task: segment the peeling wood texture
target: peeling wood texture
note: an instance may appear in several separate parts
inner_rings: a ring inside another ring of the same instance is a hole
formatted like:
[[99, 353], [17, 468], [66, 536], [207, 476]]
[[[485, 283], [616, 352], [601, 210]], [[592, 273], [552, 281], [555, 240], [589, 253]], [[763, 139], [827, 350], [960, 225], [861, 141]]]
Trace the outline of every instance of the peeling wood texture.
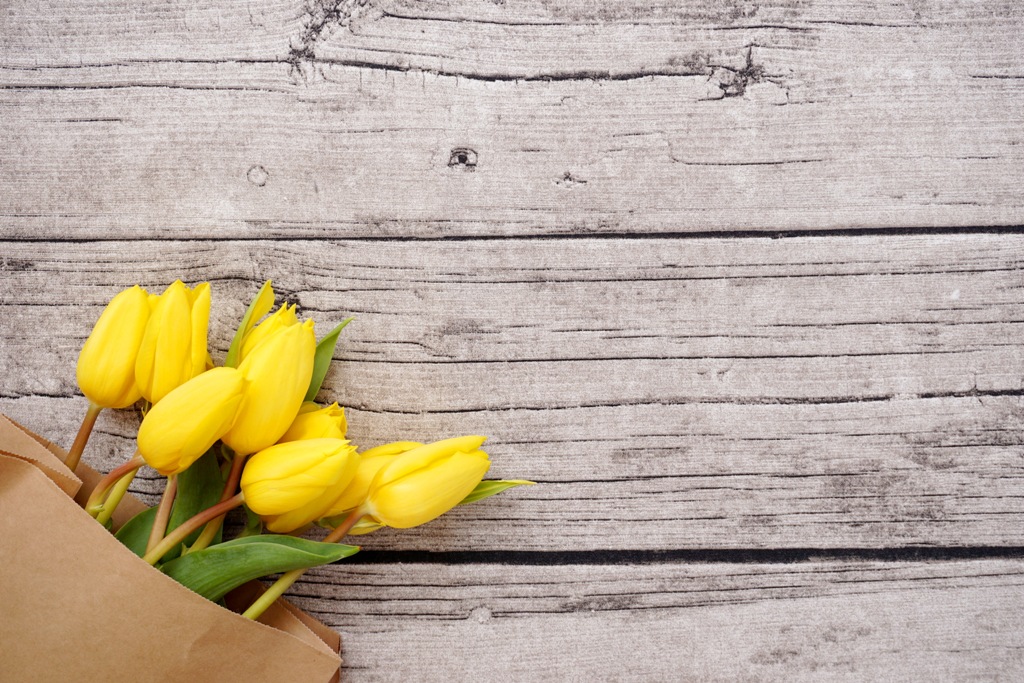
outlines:
[[[1024, 8], [1012, 0], [584, 2], [580, 0], [174, 0], [151, 7], [113, 0], [80, 3], [11, 1], [0, 14], [0, 411], [67, 446], [85, 407], [73, 380], [76, 354], [105, 301], [125, 285], [212, 281], [211, 352], [219, 361], [248, 299], [265, 278], [325, 329], [352, 314], [321, 397], [347, 406], [352, 440], [365, 447], [396, 439], [489, 433], [494, 477], [527, 477], [541, 484], [458, 510], [421, 530], [371, 534], [354, 561], [315, 570], [293, 587], [299, 604], [343, 633], [347, 680], [1015, 680], [1024, 676], [1021, 573], [1024, 556], [1024, 230]], [[137, 415], [103, 414], [85, 459], [107, 471], [132, 452]], [[144, 469], [131, 490], [153, 503], [162, 482]]]
[[708, 232], [954, 226], [1009, 226], [1024, 223], [1019, 188], [1024, 160], [1024, 52], [1020, 48], [1024, 11], [1012, 0], [916, 2], [645, 3], [529, 2], [221, 2], [217, 7], [170, 2], [158, 12], [138, 10], [117, 0], [99, 0], [91, 13], [19, 3], [4, 8], [0, 54], [0, 105], [7, 123], [0, 138], [0, 189], [0, 212], [11, 234], [24, 238], [180, 237], [415, 236]]

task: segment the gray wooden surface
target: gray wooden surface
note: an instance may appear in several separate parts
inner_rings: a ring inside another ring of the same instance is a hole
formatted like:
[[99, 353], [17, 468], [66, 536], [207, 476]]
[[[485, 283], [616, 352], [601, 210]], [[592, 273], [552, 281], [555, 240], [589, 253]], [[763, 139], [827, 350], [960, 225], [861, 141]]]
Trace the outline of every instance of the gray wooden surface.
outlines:
[[[0, 8], [0, 411], [68, 445], [84, 406], [73, 381], [76, 353], [106, 299], [136, 281], [155, 289], [176, 278], [213, 283], [212, 351], [219, 359], [248, 298], [264, 278], [326, 328], [352, 314], [322, 396], [348, 407], [351, 439], [367, 447], [395, 439], [489, 433], [494, 476], [531, 478], [542, 484], [465, 508], [423, 529], [367, 536], [361, 559], [313, 571], [292, 589], [298, 603], [344, 635], [345, 680], [1015, 680], [1024, 676], [1024, 411], [1024, 191], [1024, 9], [1010, 0], [603, 2], [576, 0], [176, 0], [151, 6], [111, 0], [80, 3], [8, 1]], [[131, 453], [136, 421], [130, 414], [104, 414], [85, 458], [107, 470]], [[132, 490], [151, 501], [159, 480], [144, 470]]]

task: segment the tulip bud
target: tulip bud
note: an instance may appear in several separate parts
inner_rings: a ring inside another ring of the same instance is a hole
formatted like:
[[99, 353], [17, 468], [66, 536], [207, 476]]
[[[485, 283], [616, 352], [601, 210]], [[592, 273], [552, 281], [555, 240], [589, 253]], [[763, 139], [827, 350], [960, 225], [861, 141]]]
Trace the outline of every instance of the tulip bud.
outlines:
[[249, 382], [236, 423], [221, 439], [239, 455], [248, 455], [273, 445], [282, 437], [294, 420], [303, 401], [312, 376], [316, 342], [312, 319], [303, 323], [284, 327], [257, 345], [244, 359], [238, 368]]
[[386, 526], [369, 517], [363, 517], [348, 531], [347, 535], [365, 535], [376, 531]]
[[241, 486], [248, 508], [263, 517], [269, 531], [277, 533], [285, 533], [299, 528], [321, 517], [330, 505], [348, 485], [355, 473], [359, 459], [355, 447], [344, 439], [322, 438], [276, 444], [253, 455], [246, 464], [241, 479]]
[[136, 384], [135, 365], [151, 310], [147, 292], [138, 285], [118, 293], [106, 306], [81, 350], [77, 366], [77, 381], [84, 395], [95, 405], [106, 408], [124, 408], [136, 402], [142, 396]]
[[297, 416], [283, 436], [279, 439], [278, 443], [319, 438], [344, 438], [347, 428], [347, 423], [343, 409], [339, 407], [337, 403], [322, 408], [314, 402], [304, 402], [301, 406]]
[[207, 332], [210, 309], [210, 284], [204, 282], [191, 290], [178, 279], [159, 297], [148, 322], [135, 366], [136, 379], [142, 395], [152, 403], [156, 403], [172, 390], [205, 370], [207, 355]]
[[490, 463], [487, 454], [479, 449], [486, 437], [466, 436], [424, 445], [405, 452], [383, 467], [374, 478], [363, 506], [367, 514], [380, 523], [397, 528], [411, 528], [433, 520], [459, 503], [475, 488], [489, 468]]
[[282, 329], [299, 324], [296, 313], [297, 305], [291, 305], [283, 304], [280, 308], [246, 334], [243, 340], [239, 357], [240, 361], [261, 343]]
[[168, 476], [182, 472], [207, 451], [233, 424], [244, 396], [247, 382], [240, 370], [220, 367], [203, 373], [174, 389], [150, 409], [141, 423], [138, 434], [139, 451], [148, 464], [162, 474]]
[[366, 450], [361, 455], [354, 477], [350, 483], [325, 513], [322, 517], [334, 517], [357, 507], [365, 501], [371, 484], [379, 471], [398, 457], [400, 454], [423, 445], [418, 442], [394, 442]]

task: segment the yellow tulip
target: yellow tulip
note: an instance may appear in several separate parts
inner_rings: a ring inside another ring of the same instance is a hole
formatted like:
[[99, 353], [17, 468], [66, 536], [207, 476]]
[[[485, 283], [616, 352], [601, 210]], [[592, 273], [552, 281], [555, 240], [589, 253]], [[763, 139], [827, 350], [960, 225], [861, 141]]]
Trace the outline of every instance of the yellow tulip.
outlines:
[[271, 281], [267, 280], [260, 289], [256, 296], [250, 304], [232, 341], [225, 359], [225, 367], [237, 367], [240, 361], [240, 354], [242, 345], [246, 337], [250, 334], [256, 323], [272, 309], [274, 300], [274, 294]]
[[363, 517], [353, 525], [346, 535], [365, 535], [376, 531], [386, 526], [368, 517]]
[[297, 304], [290, 305], [284, 304], [246, 334], [243, 340], [239, 357], [240, 362], [254, 349], [261, 343], [282, 329], [299, 324], [296, 313]]
[[382, 524], [397, 528], [411, 528], [433, 520], [459, 503], [475, 488], [489, 468], [490, 464], [487, 454], [479, 448], [486, 439], [480, 436], [465, 436], [424, 445], [405, 452], [383, 467], [374, 478], [362, 508], [372, 519]]
[[256, 452], [275, 444], [282, 437], [294, 420], [302, 404], [312, 376], [316, 343], [312, 319], [302, 323], [282, 328], [256, 346], [244, 359], [238, 368], [249, 382], [236, 423], [221, 439], [241, 457]]
[[241, 479], [241, 486], [248, 508], [263, 517], [270, 532], [284, 533], [301, 527], [319, 518], [350, 482], [356, 471], [359, 458], [354, 447], [346, 440], [334, 438], [322, 438], [276, 444], [253, 455], [246, 464]]
[[118, 293], [106, 306], [81, 350], [77, 366], [77, 381], [84, 395], [95, 405], [106, 408], [124, 408], [136, 402], [142, 396], [136, 384], [135, 363], [151, 311], [148, 293], [138, 285]]
[[351, 482], [324, 514], [323, 517], [333, 517], [355, 508], [362, 504], [366, 498], [371, 484], [379, 471], [398, 457], [400, 454], [423, 445], [418, 442], [394, 442], [366, 450], [361, 455], [357, 469]]
[[279, 443], [317, 438], [344, 438], [347, 428], [347, 423], [344, 411], [337, 403], [322, 408], [314, 402], [304, 402], [301, 406], [298, 414], [286, 432], [278, 441]]
[[135, 366], [136, 380], [143, 397], [155, 404], [172, 390], [205, 370], [207, 355], [207, 333], [210, 310], [210, 284], [204, 282], [191, 290], [178, 279], [158, 298], [147, 325]]
[[202, 373], [173, 390], [151, 408], [141, 423], [138, 434], [138, 447], [142, 456], [150, 466], [166, 476], [182, 472], [208, 450], [234, 423], [245, 393], [247, 382], [240, 370], [221, 367]]

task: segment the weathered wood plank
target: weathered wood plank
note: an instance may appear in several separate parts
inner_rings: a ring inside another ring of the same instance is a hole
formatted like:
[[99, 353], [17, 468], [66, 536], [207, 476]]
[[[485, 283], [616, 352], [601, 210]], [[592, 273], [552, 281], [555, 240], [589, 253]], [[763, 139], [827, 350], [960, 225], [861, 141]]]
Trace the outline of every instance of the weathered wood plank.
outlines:
[[[492, 434], [493, 476], [526, 476], [540, 481], [416, 531], [365, 536], [366, 549], [459, 551], [435, 564], [344, 564], [315, 570], [292, 589], [300, 604], [345, 634], [347, 680], [1020, 679], [1023, 672], [1021, 559], [886, 562], [820, 559], [796, 563], [685, 564], [673, 549], [756, 550], [786, 558], [786, 549], [970, 546], [962, 556], [1012, 556], [1022, 544], [1022, 239], [1020, 234], [767, 240], [649, 239], [654, 234], [956, 226], [1020, 226], [1024, 115], [1024, 11], [1009, 0], [874, 1], [586, 0], [307, 0], [168, 2], [142, 10], [121, 0], [91, 0], [75, 6], [14, 0], [0, 10], [0, 234], [0, 327], [0, 410], [66, 444], [83, 409], [72, 382], [75, 354], [104, 300], [132, 281], [215, 280], [214, 352], [221, 355], [246, 299], [266, 276], [324, 323], [355, 313], [324, 394], [349, 406], [352, 438], [361, 444], [475, 431]], [[86, 459], [107, 470], [132, 451], [136, 417], [104, 414]], [[382, 238], [517, 237], [518, 239], [391, 243]], [[152, 501], [160, 482], [145, 471], [132, 488]], [[579, 239], [590, 232], [634, 239]]]
[[[80, 410], [72, 373], [78, 348], [105, 299], [130, 282], [165, 283], [176, 277], [214, 280], [213, 353], [221, 355], [247, 299], [266, 276], [319, 320], [329, 323], [355, 312], [359, 320], [348, 328], [323, 396], [349, 407], [352, 438], [365, 447], [398, 438], [436, 439], [456, 432], [491, 434], [495, 476], [531, 477], [545, 485], [453, 514], [451, 520], [412, 534], [384, 533], [366, 540], [369, 546], [414, 549], [493, 548], [497, 538], [527, 549], [853, 547], [950, 544], [1019, 545], [1024, 503], [1020, 474], [1022, 350], [1021, 253], [1024, 241], [1017, 237], [978, 235], [883, 238], [574, 240], [425, 242], [107, 242], [95, 244], [5, 243], [0, 370], [5, 376], [1, 408], [43, 433], [72, 435]], [[132, 449], [133, 417], [104, 417], [89, 457], [106, 470]], [[135, 489], [152, 493], [157, 482], [142, 477]]]
[[451, 680], [676, 680], [820, 680], [824, 677], [857, 680], [1014, 680], [1024, 674], [1024, 643], [1020, 614], [1024, 604], [1024, 566], [1018, 559], [931, 563], [817, 562], [802, 564], [571, 566], [544, 567], [493, 565], [337, 565], [315, 570], [292, 589], [300, 605], [343, 633], [346, 681]]
[[[562, 550], [815, 547], [887, 547], [911, 545], [1021, 545], [1024, 502], [1020, 456], [1020, 398], [917, 400], [801, 406], [633, 406], [555, 411], [479, 411], [454, 415], [389, 415], [350, 409], [350, 438], [364, 447], [396, 438], [434, 439], [459, 433], [491, 434], [492, 477], [529, 478], [542, 484], [456, 511], [424, 528], [408, 532], [384, 531], [359, 540], [365, 547], [410, 550]], [[0, 400], [2, 412], [65, 445], [70, 442], [84, 407], [81, 400], [38, 397]], [[133, 452], [137, 417], [104, 414], [85, 458], [98, 469], [109, 470]], [[137, 478], [131, 489], [153, 503], [164, 482], [150, 473]]]
[[[197, 27], [197, 57], [182, 57], [182, 7], [169, 8], [164, 39], [148, 47], [129, 38], [82, 48], [109, 57], [68, 59], [46, 43], [36, 55], [29, 40], [0, 61], [0, 104], [9, 123], [0, 133], [0, 211], [9, 237], [231, 236], [500, 235], [1012, 225], [1024, 223], [1021, 186], [1024, 54], [1017, 43], [1024, 21], [1017, 5], [988, 0], [890, 7], [889, 3], [815, 2], [763, 8], [690, 2], [673, 9], [627, 3], [508, 4], [495, 8], [476, 2], [366, 5], [345, 2], [271, 8], [270, 28], [257, 28], [233, 60], [223, 54], [240, 21], [221, 35], [209, 16]], [[11, 30], [18, 35], [30, 15], [15, 14]], [[116, 3], [109, 12], [133, 17]], [[229, 13], [249, 12], [240, 2]]]
[[[1024, 237], [982, 236], [845, 239], [476, 241], [452, 243], [330, 242], [113, 242], [74, 245], [6, 242], [0, 300], [7, 310], [0, 370], [11, 376], [4, 394], [74, 395], [74, 358], [102, 305], [120, 288], [138, 280], [159, 288], [177, 277], [215, 282], [211, 347], [222, 355], [251, 293], [264, 278], [274, 278], [281, 293], [326, 325], [356, 314], [337, 356], [340, 362], [329, 386], [347, 405], [398, 412], [525, 408], [565, 408], [636, 403], [836, 401], [1014, 391], [1022, 389], [1024, 305]], [[69, 298], [60, 301], [52, 294], [58, 286]], [[53, 329], [63, 330], [60, 340], [48, 337]], [[389, 383], [402, 389], [381, 392]]]
[[[925, 5], [857, 0], [790, 0], [760, 5], [735, 1], [650, 3], [627, 0], [596, 4], [582, 0], [507, 2], [496, 4], [487, 0], [391, 0], [362, 6], [342, 2], [340, 14], [348, 29], [321, 33], [304, 47], [322, 62], [371, 64], [394, 69], [457, 75], [466, 79], [631, 79], [646, 76], [710, 76], [709, 98], [745, 94], [746, 86], [762, 86], [760, 96], [782, 105], [791, 99], [774, 98], [767, 84], [784, 91], [820, 61], [842, 65], [845, 59], [855, 58], [826, 79], [824, 72], [809, 77], [817, 92], [849, 82], [873, 81], [884, 90], [897, 86], [862, 68], [872, 63], [907, 82], [909, 72], [936, 55], [954, 71], [974, 60], [997, 69], [1021, 63], [1014, 35], [1024, 16], [1018, 6], [1006, 1], [942, 0]], [[758, 68], [744, 74], [746, 48], [784, 50], [799, 57], [784, 69]], [[947, 86], [953, 73], [938, 74], [934, 66], [919, 75]], [[985, 50], [963, 50], [963, 44], [975, 45], [982, 36], [989, 37]], [[882, 55], [900, 55], [899, 65], [880, 63]]]
[[202, 61], [264, 59], [287, 53], [291, 36], [301, 32], [304, 16], [302, 0], [251, 2], [247, 0], [220, 0], [215, 3], [199, 3], [188, 0], [173, 0], [143, 7], [125, 0], [84, 0], [71, 8], [58, 0], [29, 1], [9, 0], [0, 9], [0, 64], [29, 70], [44, 66], [79, 66], [89, 64], [125, 64], [137, 61]]

